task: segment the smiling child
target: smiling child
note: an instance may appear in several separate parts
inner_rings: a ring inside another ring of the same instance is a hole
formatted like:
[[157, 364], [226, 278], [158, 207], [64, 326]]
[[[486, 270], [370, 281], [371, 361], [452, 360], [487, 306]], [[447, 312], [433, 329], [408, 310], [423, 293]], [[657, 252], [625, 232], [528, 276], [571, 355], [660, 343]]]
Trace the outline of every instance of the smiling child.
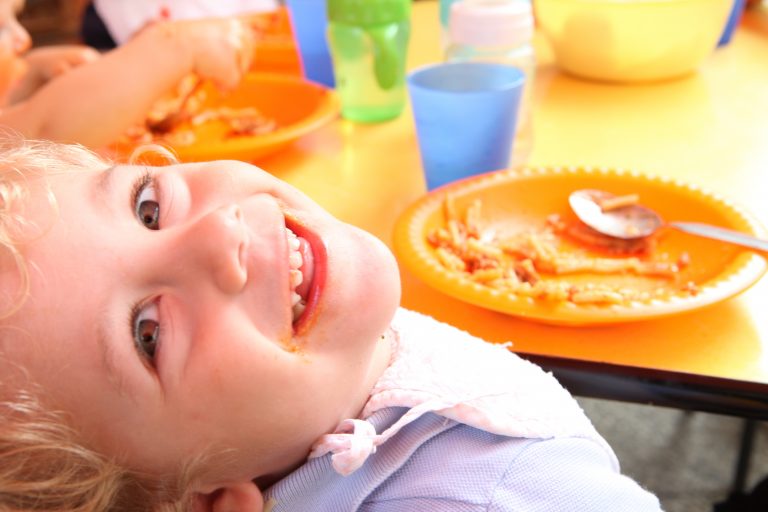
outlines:
[[166, 510], [377, 511], [428, 510], [659, 511], [658, 500], [619, 472], [615, 456], [567, 392], [552, 377], [498, 345], [487, 344], [449, 326], [398, 308], [400, 294], [397, 263], [379, 239], [336, 219], [292, 186], [249, 164], [227, 161], [162, 166], [114, 165], [80, 147], [43, 142], [9, 141], [0, 153], [0, 312], [0, 394], [4, 419], [0, 437], [0, 506], [12, 510]]

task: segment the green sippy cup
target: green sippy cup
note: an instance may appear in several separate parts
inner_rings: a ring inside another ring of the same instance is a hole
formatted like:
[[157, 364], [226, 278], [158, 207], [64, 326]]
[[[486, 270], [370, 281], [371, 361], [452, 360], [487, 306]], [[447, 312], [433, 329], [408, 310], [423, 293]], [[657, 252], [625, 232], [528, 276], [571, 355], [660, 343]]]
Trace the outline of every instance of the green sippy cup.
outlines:
[[411, 0], [327, 0], [328, 18], [328, 41], [333, 63], [336, 86], [341, 102], [342, 116], [347, 119], [365, 122], [385, 121], [396, 117], [402, 112], [406, 99], [405, 76], [405, 64], [410, 33]]

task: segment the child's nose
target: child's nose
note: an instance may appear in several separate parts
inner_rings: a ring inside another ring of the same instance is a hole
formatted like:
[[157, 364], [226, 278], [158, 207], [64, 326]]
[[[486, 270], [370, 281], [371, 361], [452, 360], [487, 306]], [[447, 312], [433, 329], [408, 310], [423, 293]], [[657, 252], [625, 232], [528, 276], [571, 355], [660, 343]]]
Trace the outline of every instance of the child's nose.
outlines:
[[[226, 293], [237, 293], [244, 287], [247, 277], [245, 254], [247, 241], [246, 228], [243, 222], [241, 208], [237, 205], [229, 205], [212, 211], [196, 221], [184, 234], [185, 240], [181, 243], [178, 251], [174, 251], [179, 259], [177, 263], [180, 277], [192, 280], [209, 279], [219, 288]], [[169, 265], [176, 265], [173, 261]]]

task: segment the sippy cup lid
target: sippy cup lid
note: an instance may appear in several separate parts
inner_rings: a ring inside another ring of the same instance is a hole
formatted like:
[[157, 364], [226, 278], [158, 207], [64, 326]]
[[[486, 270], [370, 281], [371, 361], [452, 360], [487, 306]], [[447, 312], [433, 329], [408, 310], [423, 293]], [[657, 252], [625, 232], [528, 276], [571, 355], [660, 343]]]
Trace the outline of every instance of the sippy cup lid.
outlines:
[[454, 3], [451, 7], [449, 22], [449, 31], [451, 40], [456, 43], [477, 46], [517, 46], [530, 42], [533, 35], [533, 17], [531, 4], [529, 0], [464, 0]]
[[411, 0], [327, 0], [328, 21], [369, 27], [401, 21], [410, 20]]

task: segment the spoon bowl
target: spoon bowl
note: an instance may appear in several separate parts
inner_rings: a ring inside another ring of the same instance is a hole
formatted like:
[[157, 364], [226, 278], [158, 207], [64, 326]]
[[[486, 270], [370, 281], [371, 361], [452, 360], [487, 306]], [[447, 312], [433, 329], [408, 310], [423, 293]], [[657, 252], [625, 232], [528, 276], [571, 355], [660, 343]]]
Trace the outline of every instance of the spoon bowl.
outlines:
[[654, 211], [638, 204], [629, 204], [609, 209], [604, 209], [604, 203], [618, 197], [613, 194], [604, 191], [591, 189], [584, 189], [570, 193], [569, 202], [571, 208], [578, 218], [588, 226], [602, 234], [612, 237], [627, 240], [631, 240], [650, 236], [665, 224], [661, 217]]
[[[576, 216], [585, 224], [594, 230], [606, 236], [624, 240], [632, 240], [651, 236], [662, 228], [673, 228], [694, 235], [717, 240], [751, 249], [768, 257], [768, 241], [739, 232], [707, 224], [692, 222], [665, 222], [657, 212], [630, 200], [625, 201], [613, 194], [605, 191], [592, 189], [583, 189], [572, 192], [569, 196], [569, 205]], [[612, 203], [611, 207], [605, 206]]]

